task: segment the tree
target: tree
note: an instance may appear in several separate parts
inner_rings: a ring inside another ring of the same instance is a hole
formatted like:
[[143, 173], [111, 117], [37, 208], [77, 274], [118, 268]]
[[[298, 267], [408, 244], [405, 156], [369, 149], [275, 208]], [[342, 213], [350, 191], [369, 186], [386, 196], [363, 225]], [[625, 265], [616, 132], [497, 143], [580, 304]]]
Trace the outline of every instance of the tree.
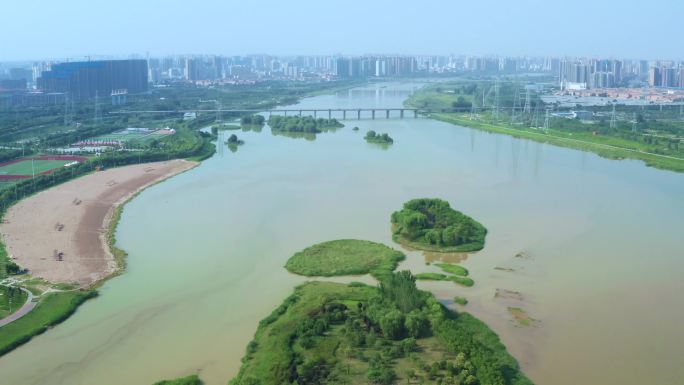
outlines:
[[405, 325], [406, 330], [408, 335], [414, 338], [419, 338], [425, 335], [429, 332], [429, 322], [425, 316], [417, 310], [413, 310], [406, 316]]
[[397, 310], [388, 311], [384, 316], [380, 318], [380, 326], [384, 336], [388, 338], [396, 340], [401, 338], [404, 333], [404, 318], [402, 314]]

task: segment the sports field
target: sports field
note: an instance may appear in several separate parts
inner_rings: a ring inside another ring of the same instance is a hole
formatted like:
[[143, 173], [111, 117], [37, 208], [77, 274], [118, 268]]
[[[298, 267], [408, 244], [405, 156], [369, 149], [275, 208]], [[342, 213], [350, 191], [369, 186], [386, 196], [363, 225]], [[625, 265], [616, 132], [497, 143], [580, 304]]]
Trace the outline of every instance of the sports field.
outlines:
[[0, 175], [27, 175], [32, 176], [34, 172], [37, 175], [47, 171], [62, 167], [72, 161], [56, 160], [34, 160], [33, 162], [29, 160], [19, 162], [0, 167]]
[[40, 156], [38, 157], [18, 159], [0, 164], [0, 182], [3, 182], [29, 178], [35, 175], [45, 174], [65, 166], [66, 164], [85, 161], [87, 158], [76, 156]]

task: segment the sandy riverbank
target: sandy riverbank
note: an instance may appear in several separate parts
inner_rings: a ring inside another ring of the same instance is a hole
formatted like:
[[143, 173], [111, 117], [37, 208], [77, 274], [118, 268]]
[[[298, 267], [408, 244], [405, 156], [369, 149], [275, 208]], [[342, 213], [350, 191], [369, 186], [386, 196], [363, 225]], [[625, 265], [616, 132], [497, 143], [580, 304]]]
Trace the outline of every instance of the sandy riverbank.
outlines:
[[77, 283], [81, 286], [88, 286], [103, 279], [116, 271], [118, 267], [107, 244], [106, 233], [115, 208], [146, 187], [196, 166], [199, 163], [183, 160], [168, 161], [127, 166], [93, 173], [49, 189], [21, 201], [8, 210], [0, 226], [0, 230], [9, 255], [19, 265], [30, 270], [32, 275], [54, 283]]

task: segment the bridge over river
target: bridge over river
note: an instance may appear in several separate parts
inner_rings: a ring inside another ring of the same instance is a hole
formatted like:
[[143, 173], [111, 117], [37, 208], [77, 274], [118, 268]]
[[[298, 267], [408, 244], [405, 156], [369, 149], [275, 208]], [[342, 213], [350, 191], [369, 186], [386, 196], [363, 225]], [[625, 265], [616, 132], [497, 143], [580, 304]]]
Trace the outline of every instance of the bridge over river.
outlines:
[[[383, 117], [387, 119], [394, 118], [403, 118], [408, 115], [416, 119], [420, 115], [424, 115], [434, 113], [456, 113], [471, 112], [472, 108], [448, 108], [444, 109], [424, 108], [316, 108], [310, 109], [288, 108], [277, 108], [275, 109], [203, 109], [181, 110], [123, 110], [110, 112], [110, 114], [165, 114], [208, 113], [239, 115], [262, 113], [267, 113], [269, 116], [274, 114], [288, 116], [296, 116], [311, 115], [315, 117], [340, 118], [344, 120], [351, 118], [355, 118], [359, 120], [365, 118], [376, 119], [376, 117]], [[484, 108], [478, 108], [481, 112]]]

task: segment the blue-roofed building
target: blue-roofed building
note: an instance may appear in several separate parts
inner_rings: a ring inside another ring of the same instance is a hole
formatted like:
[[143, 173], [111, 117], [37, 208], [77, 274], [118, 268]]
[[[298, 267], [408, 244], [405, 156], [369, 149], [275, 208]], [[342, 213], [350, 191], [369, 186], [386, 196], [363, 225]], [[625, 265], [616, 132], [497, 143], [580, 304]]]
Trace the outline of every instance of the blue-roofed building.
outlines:
[[75, 100], [83, 100], [92, 99], [97, 95], [101, 97], [108, 97], [115, 91], [121, 92], [125, 90], [127, 94], [145, 93], [148, 89], [148, 69], [146, 60], [108, 60], [106, 61], [71, 62], [53, 64], [50, 70], [42, 72], [37, 81], [38, 90], [48, 93], [66, 93]]

